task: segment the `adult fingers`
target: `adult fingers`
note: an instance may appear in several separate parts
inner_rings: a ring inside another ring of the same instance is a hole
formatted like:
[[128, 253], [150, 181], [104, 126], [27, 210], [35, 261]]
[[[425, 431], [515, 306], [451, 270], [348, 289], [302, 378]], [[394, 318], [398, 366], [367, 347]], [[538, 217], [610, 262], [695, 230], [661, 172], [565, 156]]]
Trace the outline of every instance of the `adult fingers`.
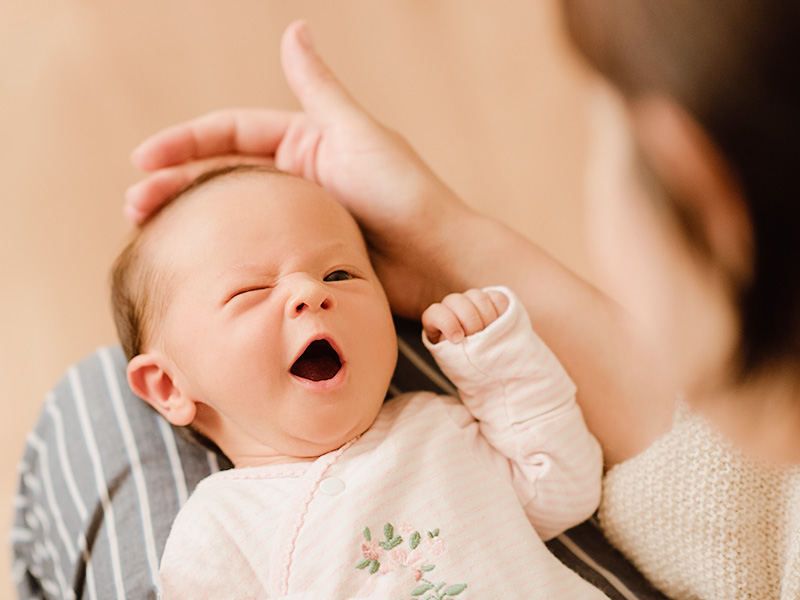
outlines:
[[273, 155], [283, 139], [285, 133], [292, 121], [301, 117], [300, 113], [265, 109], [225, 109], [214, 111], [202, 116], [164, 129], [144, 140], [131, 154], [131, 161], [138, 168], [145, 171], [152, 171], [198, 159], [229, 154], [262, 156]]
[[159, 170], [128, 188], [125, 193], [124, 215], [135, 224], [141, 224], [155, 210], [161, 205], [168, 201], [201, 174], [216, 169], [235, 164], [272, 164], [272, 159], [268, 157], [243, 156], [237, 155], [210, 158], [188, 162], [180, 165]]
[[[212, 112], [192, 120], [165, 128], [142, 142], [132, 153], [131, 160], [135, 166], [145, 171], [151, 171], [206, 157], [228, 154], [271, 155], [276, 152], [293, 120], [299, 118], [299, 113], [264, 109], [226, 109]], [[366, 115], [337, 80], [313, 49], [307, 26], [302, 20], [289, 25], [283, 36], [281, 46], [282, 64], [289, 84], [308, 115], [320, 126], [338, 122], [344, 117], [357, 115], [361, 117]]]
[[311, 119], [321, 126], [331, 124], [353, 115], [363, 116], [366, 114], [345, 89], [315, 51], [306, 22], [301, 20], [289, 25], [283, 35], [281, 43], [281, 60], [285, 76], [290, 87]]

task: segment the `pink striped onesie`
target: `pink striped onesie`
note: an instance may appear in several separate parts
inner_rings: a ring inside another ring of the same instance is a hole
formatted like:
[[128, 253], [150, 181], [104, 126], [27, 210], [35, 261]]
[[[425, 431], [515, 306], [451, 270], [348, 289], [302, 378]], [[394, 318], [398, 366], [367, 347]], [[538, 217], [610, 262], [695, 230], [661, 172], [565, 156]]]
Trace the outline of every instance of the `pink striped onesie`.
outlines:
[[512, 304], [497, 321], [459, 344], [425, 342], [448, 377], [458, 386], [461, 400], [427, 393], [405, 394], [386, 402], [371, 428], [341, 448], [310, 462], [237, 469], [216, 473], [202, 481], [176, 519], [161, 561], [163, 598], [424, 599], [558, 598], [606, 598], [551, 556], [542, 542], [591, 516], [599, 501], [602, 464], [600, 447], [587, 430], [575, 399], [575, 387], [557, 360], [531, 328], [528, 317], [518, 300], [506, 290]]

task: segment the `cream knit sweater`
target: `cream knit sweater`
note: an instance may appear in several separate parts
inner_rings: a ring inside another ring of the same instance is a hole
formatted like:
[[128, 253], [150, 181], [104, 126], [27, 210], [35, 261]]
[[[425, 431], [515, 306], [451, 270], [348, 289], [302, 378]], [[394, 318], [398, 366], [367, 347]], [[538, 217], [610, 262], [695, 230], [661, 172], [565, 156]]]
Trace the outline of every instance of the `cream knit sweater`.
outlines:
[[673, 429], [640, 455], [611, 469], [605, 480], [599, 520], [608, 538], [662, 591], [676, 600], [691, 599], [714, 600], [769, 599], [794, 600], [800, 598], [800, 467], [783, 469], [759, 463], [744, 456], [704, 420], [683, 404], [678, 409]]

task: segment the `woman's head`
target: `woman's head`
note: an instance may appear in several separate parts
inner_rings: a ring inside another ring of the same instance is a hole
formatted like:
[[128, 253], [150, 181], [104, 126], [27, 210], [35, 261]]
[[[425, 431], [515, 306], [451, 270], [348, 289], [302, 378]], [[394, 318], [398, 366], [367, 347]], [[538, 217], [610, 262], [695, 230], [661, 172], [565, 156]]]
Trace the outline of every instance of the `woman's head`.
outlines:
[[743, 377], [780, 363], [800, 364], [800, 277], [796, 277], [800, 258], [800, 205], [795, 174], [800, 168], [800, 74], [796, 67], [800, 58], [800, 4], [793, 0], [674, 0], [666, 3], [643, 0], [563, 0], [568, 33], [588, 62], [618, 90], [626, 102], [634, 139], [634, 159], [651, 197], [660, 196], [670, 220], [677, 224], [698, 262], [723, 275], [738, 322], [739, 340], [735, 345], [734, 370]]

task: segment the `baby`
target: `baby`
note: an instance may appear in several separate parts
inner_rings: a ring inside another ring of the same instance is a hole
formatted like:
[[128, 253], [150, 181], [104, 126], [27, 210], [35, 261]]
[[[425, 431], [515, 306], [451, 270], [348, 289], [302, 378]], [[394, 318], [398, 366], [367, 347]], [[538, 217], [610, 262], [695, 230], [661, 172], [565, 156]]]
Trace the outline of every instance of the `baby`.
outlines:
[[542, 542], [590, 516], [600, 499], [601, 453], [574, 400], [574, 386], [556, 359], [532, 330], [522, 305], [508, 290], [498, 287], [452, 295], [423, 314], [424, 343], [459, 390], [460, 400], [421, 392], [385, 399], [398, 353], [391, 312], [357, 224], [345, 209], [317, 185], [266, 167], [235, 167], [206, 174], [151, 218], [117, 259], [113, 277], [115, 320], [127, 356], [130, 387], [175, 426], [189, 426], [219, 447], [236, 466], [201, 481], [175, 521], [161, 561], [163, 598], [559, 598], [605, 597], [552, 557]]

